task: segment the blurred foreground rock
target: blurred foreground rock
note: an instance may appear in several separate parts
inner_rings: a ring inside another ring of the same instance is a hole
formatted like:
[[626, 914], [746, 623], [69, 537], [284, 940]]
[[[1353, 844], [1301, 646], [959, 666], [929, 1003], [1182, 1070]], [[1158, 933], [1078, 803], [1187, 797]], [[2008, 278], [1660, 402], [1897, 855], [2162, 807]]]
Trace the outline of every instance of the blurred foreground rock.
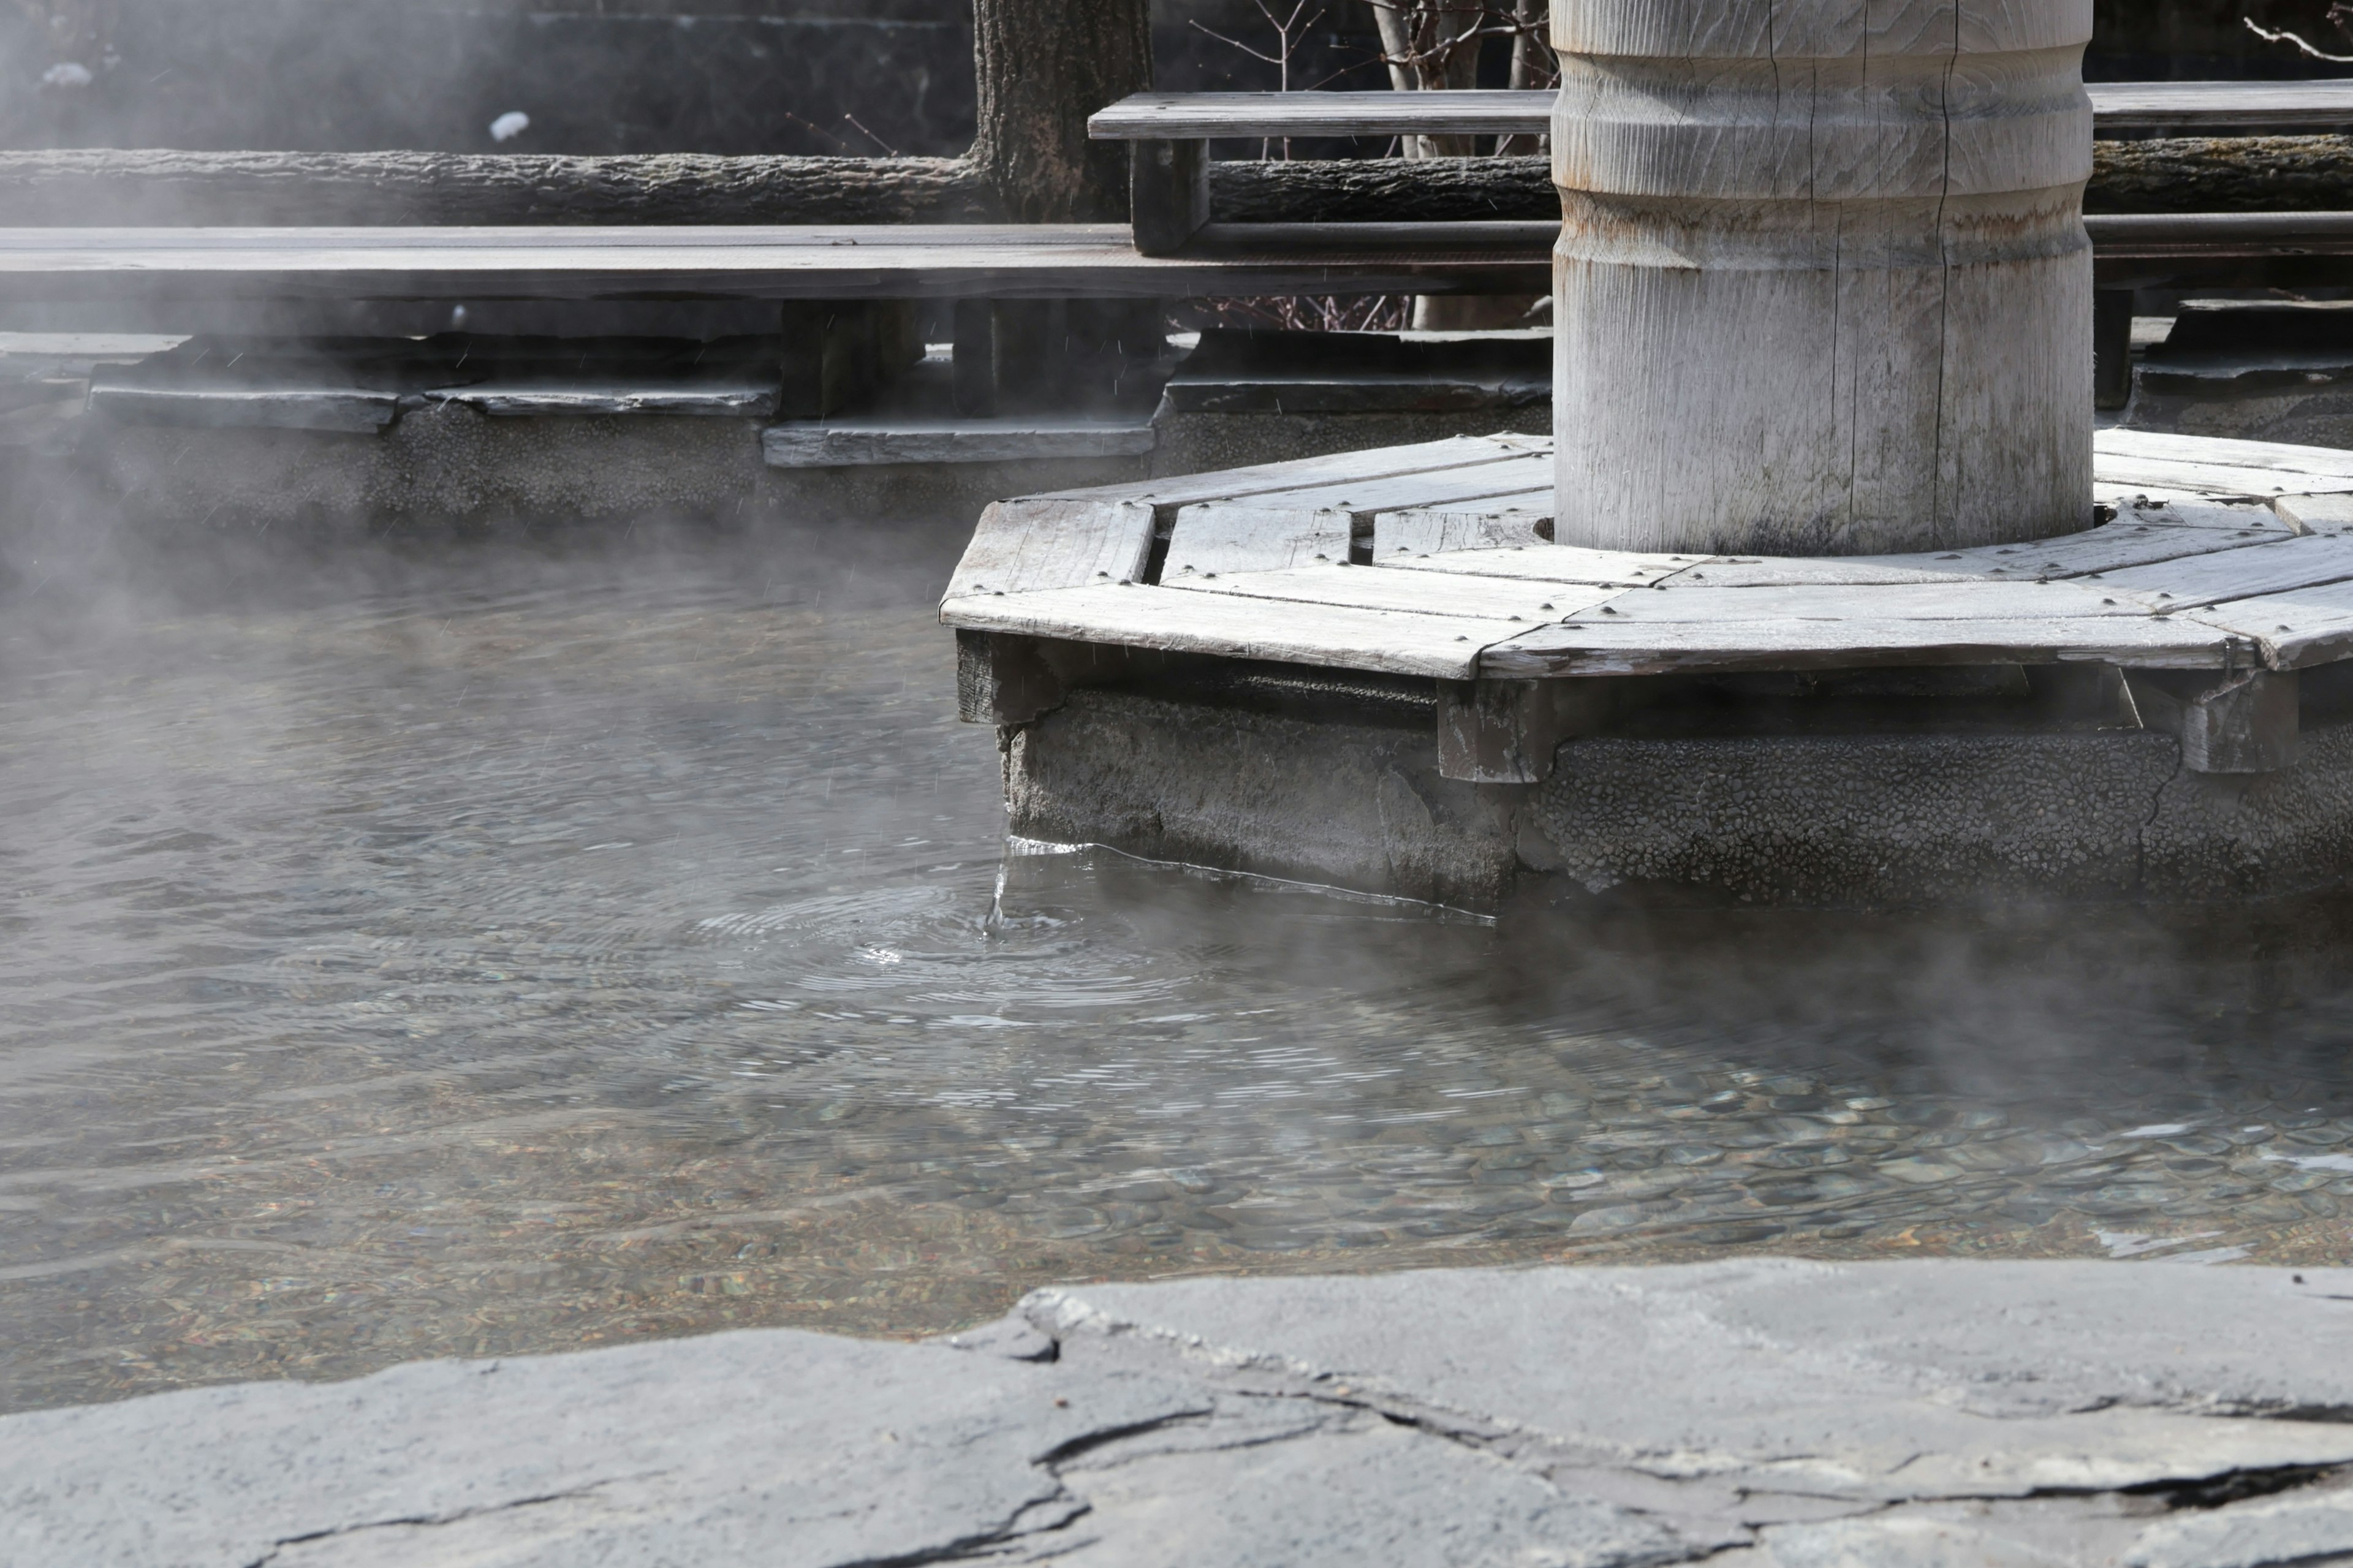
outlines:
[[1005, 1321], [934, 1345], [883, 1345], [776, 1330], [507, 1362], [417, 1363], [343, 1384], [248, 1384], [0, 1418], [0, 1557], [40, 1565], [532, 1563], [842, 1565], [975, 1561], [1166, 1564], [2126, 1564], [2154, 1568], [2353, 1562], [2353, 1273], [2080, 1263], [1821, 1264], [1776, 1260], [1673, 1268], [1428, 1272], [1336, 1279], [1220, 1279], [1036, 1291]]

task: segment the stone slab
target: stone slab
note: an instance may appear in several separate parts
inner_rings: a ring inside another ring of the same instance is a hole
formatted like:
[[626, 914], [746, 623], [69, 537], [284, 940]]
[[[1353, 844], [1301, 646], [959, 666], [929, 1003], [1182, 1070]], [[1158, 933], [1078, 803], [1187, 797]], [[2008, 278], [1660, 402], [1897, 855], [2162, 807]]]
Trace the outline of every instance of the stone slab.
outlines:
[[932, 1345], [878, 1344], [775, 1330], [501, 1362], [417, 1363], [344, 1384], [253, 1384], [0, 1417], [0, 1558], [51, 1568], [385, 1568], [406, 1564], [851, 1565], [1050, 1562], [1092, 1568], [1630, 1568], [1702, 1561], [1746, 1568], [2218, 1567], [2337, 1562], [2353, 1550], [2353, 1273], [2104, 1262], [1832, 1264], [1775, 1258], [1675, 1268], [1535, 1268], [1062, 1287], [1032, 1293], [1008, 1320]]

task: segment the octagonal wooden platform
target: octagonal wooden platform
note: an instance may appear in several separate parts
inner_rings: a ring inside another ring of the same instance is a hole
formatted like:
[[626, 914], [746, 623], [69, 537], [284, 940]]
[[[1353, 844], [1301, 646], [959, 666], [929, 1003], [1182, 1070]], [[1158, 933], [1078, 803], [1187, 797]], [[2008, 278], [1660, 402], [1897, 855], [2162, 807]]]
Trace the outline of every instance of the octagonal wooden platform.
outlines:
[[1912, 665], [2095, 662], [2157, 669], [2299, 669], [2353, 657], [2353, 451], [2108, 430], [2097, 437], [2096, 495], [2114, 521], [2042, 542], [1913, 555], [1784, 559], [1620, 553], [1552, 544], [1550, 442], [1523, 435], [1468, 438], [1008, 500], [988, 508], [943, 601], [942, 620], [965, 630], [1459, 680]]

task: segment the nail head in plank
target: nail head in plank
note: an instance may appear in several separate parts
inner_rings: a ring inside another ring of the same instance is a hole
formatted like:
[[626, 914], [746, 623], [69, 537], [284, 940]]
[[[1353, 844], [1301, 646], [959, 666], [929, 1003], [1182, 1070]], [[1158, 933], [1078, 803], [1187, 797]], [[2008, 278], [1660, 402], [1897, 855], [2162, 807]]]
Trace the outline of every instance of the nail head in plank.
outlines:
[[2309, 668], [2353, 658], [2353, 580], [2274, 595], [2235, 600], [2198, 610], [2181, 617], [2257, 641], [2268, 667], [2284, 670]]
[[2102, 584], [2157, 610], [2187, 609], [2353, 579], [2353, 538], [2335, 535], [2293, 539], [2253, 551], [2232, 551], [2104, 574]]

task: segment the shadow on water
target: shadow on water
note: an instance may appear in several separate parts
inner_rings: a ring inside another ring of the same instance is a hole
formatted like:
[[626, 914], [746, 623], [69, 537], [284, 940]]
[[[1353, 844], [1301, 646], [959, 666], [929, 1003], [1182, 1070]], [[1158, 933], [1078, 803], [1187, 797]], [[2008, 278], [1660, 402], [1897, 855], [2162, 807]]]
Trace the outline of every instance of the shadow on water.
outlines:
[[1545, 1259], [1953, 1253], [2345, 1262], [2353, 1205], [2353, 1106], [2344, 1066], [2352, 900], [2185, 913], [1988, 910], [1931, 919], [1711, 912], [1614, 904], [1494, 925], [1443, 913], [1139, 864], [1103, 851], [1006, 857], [993, 736], [955, 722], [953, 647], [929, 607], [964, 531], [779, 526], [480, 538], [146, 541], [17, 531], [0, 636], [0, 1407], [21, 1408], [256, 1375], [340, 1376], [420, 1355], [524, 1352], [757, 1323], [910, 1335], [982, 1319], [1050, 1279]]

